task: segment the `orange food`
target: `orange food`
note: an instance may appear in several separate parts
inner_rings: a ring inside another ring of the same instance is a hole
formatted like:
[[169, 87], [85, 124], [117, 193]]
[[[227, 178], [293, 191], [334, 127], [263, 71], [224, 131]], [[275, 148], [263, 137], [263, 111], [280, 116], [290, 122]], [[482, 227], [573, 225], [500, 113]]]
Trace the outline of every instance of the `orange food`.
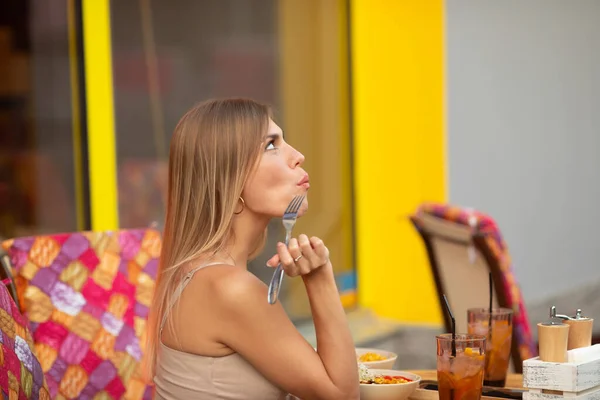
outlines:
[[365, 362], [380, 361], [385, 360], [388, 358], [377, 353], [372, 352], [368, 352], [359, 356], [358, 359], [359, 362]]
[[400, 384], [405, 383], [412, 382], [412, 380], [401, 376], [390, 376], [385, 375], [381, 376], [376, 376], [373, 381], [365, 381], [360, 383], [371, 384]]

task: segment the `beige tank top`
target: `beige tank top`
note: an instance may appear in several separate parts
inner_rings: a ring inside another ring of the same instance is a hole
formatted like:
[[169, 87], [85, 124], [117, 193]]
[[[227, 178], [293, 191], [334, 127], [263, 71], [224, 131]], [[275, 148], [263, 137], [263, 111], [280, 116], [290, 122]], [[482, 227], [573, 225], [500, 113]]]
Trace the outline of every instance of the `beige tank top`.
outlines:
[[[240, 355], [236, 353], [221, 357], [215, 357], [201, 356], [176, 350], [164, 345], [161, 339], [154, 380], [155, 386], [155, 399], [161, 400], [204, 399], [250, 400], [259, 399], [263, 400], [291, 398], [271, 383]], [[176, 290], [172, 300], [163, 317], [160, 327], [161, 333], [170, 311], [195, 273], [202, 268], [223, 263], [210, 263], [196, 268], [186, 274]]]

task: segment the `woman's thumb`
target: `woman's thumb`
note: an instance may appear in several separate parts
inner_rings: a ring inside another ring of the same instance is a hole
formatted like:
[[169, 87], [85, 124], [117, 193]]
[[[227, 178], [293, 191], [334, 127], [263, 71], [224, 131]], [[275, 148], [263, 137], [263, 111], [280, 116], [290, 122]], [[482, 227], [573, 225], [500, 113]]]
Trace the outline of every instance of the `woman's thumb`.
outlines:
[[266, 265], [269, 267], [276, 267], [279, 262], [279, 255], [277, 254], [275, 255], [267, 261]]

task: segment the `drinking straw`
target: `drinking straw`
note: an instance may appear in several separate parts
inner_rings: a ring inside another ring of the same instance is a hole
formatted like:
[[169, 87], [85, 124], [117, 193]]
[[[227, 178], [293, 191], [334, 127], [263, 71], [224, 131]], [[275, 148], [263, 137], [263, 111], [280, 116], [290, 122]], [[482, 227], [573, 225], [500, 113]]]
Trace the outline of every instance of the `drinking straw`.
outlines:
[[445, 294], [443, 296], [445, 303], [446, 309], [451, 319], [452, 325], [451, 329], [452, 337], [451, 345], [452, 347], [452, 357], [456, 357], [456, 325], [454, 316], [450, 308], [448, 300]]

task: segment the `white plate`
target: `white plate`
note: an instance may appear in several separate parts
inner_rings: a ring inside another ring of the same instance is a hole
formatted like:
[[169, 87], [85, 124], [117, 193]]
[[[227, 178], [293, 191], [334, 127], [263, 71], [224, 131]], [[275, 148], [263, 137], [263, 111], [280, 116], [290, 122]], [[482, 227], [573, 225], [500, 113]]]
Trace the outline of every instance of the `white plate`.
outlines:
[[360, 400], [405, 400], [414, 393], [418, 386], [421, 379], [420, 376], [405, 371], [378, 369], [371, 370], [376, 374], [395, 376], [401, 376], [411, 380], [412, 382], [397, 384], [360, 384]]

